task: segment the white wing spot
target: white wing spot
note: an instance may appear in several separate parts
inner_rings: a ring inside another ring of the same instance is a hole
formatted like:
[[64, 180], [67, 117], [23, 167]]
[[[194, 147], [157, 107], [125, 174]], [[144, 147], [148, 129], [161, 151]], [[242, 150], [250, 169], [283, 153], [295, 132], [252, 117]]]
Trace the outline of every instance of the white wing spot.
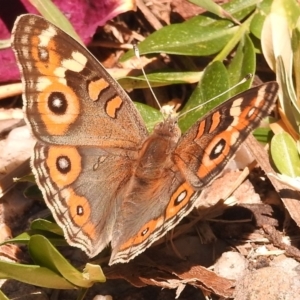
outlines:
[[49, 26], [46, 30], [42, 30], [40, 35], [38, 36], [39, 38], [39, 46], [42, 47], [47, 47], [50, 41], [53, 37], [57, 35], [57, 31], [56, 30], [53, 26]]
[[41, 58], [43, 60], [48, 60], [49, 56], [49, 55], [48, 51], [44, 48], [39, 48], [40, 59]]
[[30, 25], [34, 25], [35, 23], [35, 17], [32, 18], [31, 17], [28, 21], [29, 26]]
[[216, 148], [215, 146], [214, 153], [215, 155], [219, 155], [223, 150], [224, 149], [223, 144], [219, 144]]
[[41, 92], [45, 90], [46, 88], [52, 84], [51, 80], [45, 76], [40, 76], [42, 77], [38, 77], [37, 81], [36, 86], [37, 91]]
[[239, 132], [234, 132], [231, 136], [230, 142], [232, 146], [233, 145], [237, 143], [236, 142], [238, 141], [240, 135]]
[[25, 67], [29, 72], [32, 71], [32, 63], [30, 62], [26, 62], [25, 65]]
[[82, 216], [84, 213], [83, 207], [81, 206], [77, 206], [77, 215]]
[[29, 57], [29, 52], [27, 47], [22, 47], [22, 54], [25, 59], [29, 60], [30, 56]]
[[87, 62], [87, 58], [82, 54], [79, 52], [72, 52], [72, 58], [70, 59], [66, 59], [62, 61], [62, 66], [66, 69], [76, 72], [81, 72], [84, 68]]
[[[29, 43], [29, 41], [28, 36], [29, 38], [28, 34], [24, 34], [23, 36], [22, 34], [21, 40], [21, 44], [24, 45], [28, 45]], [[24, 49], [23, 47], [22, 51]]]
[[59, 157], [58, 164], [60, 169], [63, 170], [68, 169], [69, 167], [69, 162], [66, 158], [62, 157], [60, 159]]
[[145, 233], [146, 235], [149, 230], [149, 228], [147, 228], [142, 231], [142, 237], [143, 235], [144, 237]]
[[187, 194], [186, 190], [182, 191], [178, 196], [176, 202], [177, 204], [181, 202], [185, 199]]
[[248, 117], [251, 118], [251, 116], [255, 113], [256, 109], [255, 107], [254, 107], [250, 109], [248, 113]]
[[255, 107], [259, 107], [261, 106], [261, 102], [264, 101], [266, 92], [266, 86], [261, 87], [258, 91], [258, 94], [256, 98], [256, 101], [254, 105]]

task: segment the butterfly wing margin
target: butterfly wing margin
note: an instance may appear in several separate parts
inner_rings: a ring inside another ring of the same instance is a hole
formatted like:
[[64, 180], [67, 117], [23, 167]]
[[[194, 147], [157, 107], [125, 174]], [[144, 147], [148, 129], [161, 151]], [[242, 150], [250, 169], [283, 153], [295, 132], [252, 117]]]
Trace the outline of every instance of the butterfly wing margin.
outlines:
[[220, 174], [241, 144], [248, 136], [259, 124], [263, 118], [267, 116], [273, 108], [279, 85], [275, 82], [269, 82], [255, 87], [235, 96], [215, 109], [193, 125], [180, 139], [173, 155], [173, 160], [183, 175], [197, 191], [209, 184], [214, 178]]

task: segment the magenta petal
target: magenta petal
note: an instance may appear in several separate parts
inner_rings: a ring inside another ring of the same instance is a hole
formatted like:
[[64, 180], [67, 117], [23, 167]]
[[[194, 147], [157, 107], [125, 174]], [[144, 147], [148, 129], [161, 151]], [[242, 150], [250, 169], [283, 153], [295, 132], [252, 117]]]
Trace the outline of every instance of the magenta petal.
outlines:
[[[84, 8], [80, 13], [77, 7], [68, 15], [66, 14], [73, 25], [76, 31], [85, 43], [87, 44], [92, 38], [97, 29], [97, 27], [105, 25], [108, 20], [110, 20], [119, 14], [134, 9], [135, 7], [134, 1], [130, 0], [121, 1], [111, 0], [105, 0], [85, 1], [81, 0], [71, 1], [63, 1], [60, 5], [58, 0], [54, 0], [55, 3], [60, 6], [60, 10], [64, 11], [64, 7], [70, 2], [73, 4], [75, 2], [84, 2], [85, 4]], [[69, 12], [71, 10], [65, 10]]]
[[17, 66], [14, 54], [12, 50], [13, 49], [4, 49], [0, 51], [0, 82], [6, 82], [15, 81], [19, 80], [20, 76], [19, 70]]
[[[134, 0], [124, 0], [120, 1], [112, 0], [93, 0], [89, 1], [85, 0], [53, 0], [53, 2], [60, 10], [69, 20], [85, 44], [89, 43], [95, 33], [98, 26], [103, 26], [109, 20], [113, 18], [119, 14], [131, 10], [135, 9], [135, 4]], [[35, 10], [28, 0], [21, 0], [23, 4], [29, 12], [35, 13]]]
[[[106, 22], [119, 14], [135, 8], [134, 0], [125, 0], [121, 1], [111, 0], [93, 0], [89, 1], [85, 0], [52, 0], [59, 8], [64, 15], [68, 18], [83, 41], [86, 45], [91, 40], [98, 26], [103, 26]], [[0, 50], [0, 82], [17, 81], [20, 77], [19, 73], [13, 53], [11, 49]], [[10, 33], [0, 18], [0, 39], [6, 39], [10, 37]], [[20, 0], [29, 13], [33, 13], [37, 14], [37, 11], [28, 0]]]

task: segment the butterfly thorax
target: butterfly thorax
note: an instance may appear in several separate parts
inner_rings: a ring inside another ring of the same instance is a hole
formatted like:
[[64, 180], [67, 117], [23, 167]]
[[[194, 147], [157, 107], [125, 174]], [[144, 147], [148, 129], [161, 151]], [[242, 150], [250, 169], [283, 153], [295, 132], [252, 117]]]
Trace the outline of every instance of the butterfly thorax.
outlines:
[[176, 120], [173, 118], [169, 118], [164, 121], [156, 125], [152, 133], [144, 142], [138, 156], [138, 162], [137, 167], [135, 171], [135, 175], [139, 178], [143, 178], [145, 180], [157, 179], [165, 172], [163, 171], [172, 167], [171, 155], [175, 148], [180, 137], [181, 133]]

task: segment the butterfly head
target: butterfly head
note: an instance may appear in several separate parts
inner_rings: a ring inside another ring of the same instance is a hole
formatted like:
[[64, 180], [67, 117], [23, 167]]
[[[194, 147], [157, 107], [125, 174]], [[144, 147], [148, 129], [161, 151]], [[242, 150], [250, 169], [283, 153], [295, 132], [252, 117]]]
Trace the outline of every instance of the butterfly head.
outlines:
[[154, 127], [153, 134], [156, 135], [170, 138], [173, 139], [176, 144], [181, 135], [181, 131], [178, 125], [178, 118], [169, 116], [163, 121], [155, 125], [157, 126]]

